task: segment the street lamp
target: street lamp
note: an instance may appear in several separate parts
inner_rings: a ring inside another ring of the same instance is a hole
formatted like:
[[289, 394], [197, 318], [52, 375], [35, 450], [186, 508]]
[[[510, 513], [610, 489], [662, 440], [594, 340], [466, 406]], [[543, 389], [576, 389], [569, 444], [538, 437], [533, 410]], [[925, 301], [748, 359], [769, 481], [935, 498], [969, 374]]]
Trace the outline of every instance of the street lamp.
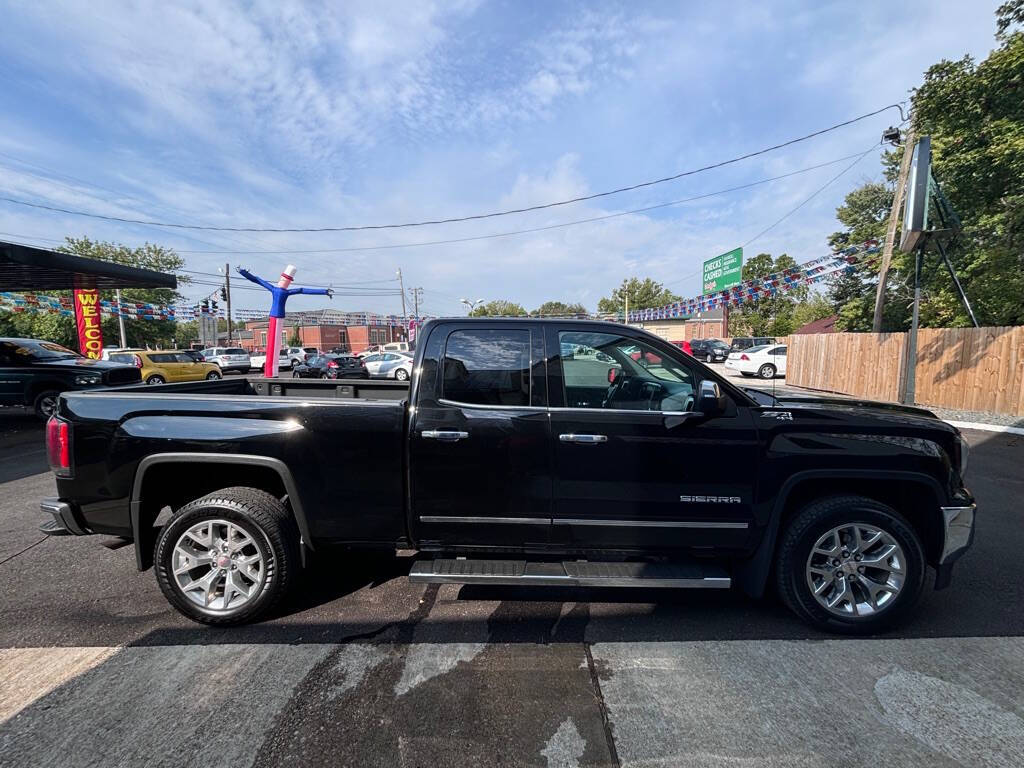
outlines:
[[471, 314], [476, 308], [484, 303], [484, 299], [478, 299], [474, 301], [465, 298], [461, 298], [460, 302], [466, 305], [468, 309], [467, 314]]

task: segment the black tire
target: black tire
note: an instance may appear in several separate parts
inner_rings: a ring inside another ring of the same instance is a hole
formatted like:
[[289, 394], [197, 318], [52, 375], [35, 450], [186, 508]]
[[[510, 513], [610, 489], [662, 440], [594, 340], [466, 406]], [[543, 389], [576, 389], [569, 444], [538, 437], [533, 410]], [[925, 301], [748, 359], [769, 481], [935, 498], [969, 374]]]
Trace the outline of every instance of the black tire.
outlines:
[[776, 368], [773, 364], [767, 363], [759, 368], [757, 375], [763, 379], [773, 379], [776, 375]]
[[[246, 487], [230, 487], [213, 492], [182, 507], [163, 528], [156, 543], [154, 558], [157, 581], [166, 598], [179, 612], [196, 622], [225, 626], [250, 622], [264, 615], [282, 600], [297, 577], [300, 566], [300, 535], [295, 521], [283, 502], [265, 491]], [[263, 582], [258, 594], [234, 610], [216, 611], [202, 608], [188, 599], [175, 583], [171, 563], [174, 547], [178, 540], [187, 529], [205, 519], [224, 519], [241, 528], [253, 539], [265, 563]]]
[[[845, 634], [870, 634], [879, 632], [896, 625], [908, 618], [918, 602], [924, 586], [926, 564], [920, 538], [914, 528], [899, 512], [875, 500], [858, 496], [834, 496], [821, 499], [808, 505], [791, 520], [780, 539], [776, 557], [776, 585], [781, 600], [802, 619], [821, 630]], [[812, 550], [820, 538], [833, 528], [850, 523], [855, 523], [879, 529], [888, 534], [901, 547], [906, 563], [903, 586], [891, 603], [872, 615], [843, 617], [836, 615], [818, 603], [808, 582], [807, 567]]]
[[299, 372], [295, 371], [293, 371], [292, 374], [292, 378], [301, 378], [301, 374]]
[[37, 418], [46, 421], [56, 412], [58, 404], [60, 392], [56, 390], [45, 390], [36, 395], [33, 402], [33, 409]]
[[707, 364], [711, 364], [713, 361], [713, 356], [711, 353], [707, 353], [705, 357], [706, 361]]
[[222, 379], [222, 375], [217, 371], [211, 371], [205, 376], [206, 380], [218, 380]]
[[396, 369], [395, 376], [396, 381], [409, 381], [409, 374], [404, 368], [400, 368]]
[[164, 376], [154, 374], [148, 377], [145, 383], [148, 385], [157, 385], [166, 383]]

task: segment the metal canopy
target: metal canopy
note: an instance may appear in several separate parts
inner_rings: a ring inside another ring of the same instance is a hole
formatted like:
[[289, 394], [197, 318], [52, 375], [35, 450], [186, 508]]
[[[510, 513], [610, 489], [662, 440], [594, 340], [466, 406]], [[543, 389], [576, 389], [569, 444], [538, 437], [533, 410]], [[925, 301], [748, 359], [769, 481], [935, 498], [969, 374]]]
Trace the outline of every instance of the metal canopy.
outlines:
[[81, 257], [59, 252], [0, 241], [0, 291], [32, 291], [80, 289], [90, 288], [103, 289], [128, 288], [177, 288], [177, 279], [175, 275]]

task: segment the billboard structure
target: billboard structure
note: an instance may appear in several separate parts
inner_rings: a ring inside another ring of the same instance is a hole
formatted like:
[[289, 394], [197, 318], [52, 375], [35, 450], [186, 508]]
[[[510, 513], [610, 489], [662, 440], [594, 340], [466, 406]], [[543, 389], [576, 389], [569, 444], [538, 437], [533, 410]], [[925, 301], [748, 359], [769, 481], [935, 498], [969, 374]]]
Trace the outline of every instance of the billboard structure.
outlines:
[[704, 294], [712, 293], [728, 289], [739, 284], [742, 280], [743, 249], [740, 247], [703, 262], [703, 276], [702, 285]]
[[931, 160], [930, 137], [922, 136], [915, 145], [911, 160], [911, 165], [907, 181], [907, 191], [905, 201], [903, 222], [899, 248], [905, 252], [911, 252], [921, 243], [928, 230], [928, 216], [930, 189], [929, 185]]

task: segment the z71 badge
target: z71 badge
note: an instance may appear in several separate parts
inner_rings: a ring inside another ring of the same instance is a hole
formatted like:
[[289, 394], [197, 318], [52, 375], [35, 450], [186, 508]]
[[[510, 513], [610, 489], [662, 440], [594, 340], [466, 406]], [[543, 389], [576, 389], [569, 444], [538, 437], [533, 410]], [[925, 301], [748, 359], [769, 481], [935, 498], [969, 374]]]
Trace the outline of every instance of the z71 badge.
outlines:
[[792, 421], [792, 416], [791, 412], [785, 411], [764, 411], [760, 415], [765, 418], [773, 418], [777, 420], [783, 420]]
[[740, 497], [734, 496], [700, 495], [681, 495], [679, 498], [681, 503], [714, 503], [737, 504], [742, 503]]

